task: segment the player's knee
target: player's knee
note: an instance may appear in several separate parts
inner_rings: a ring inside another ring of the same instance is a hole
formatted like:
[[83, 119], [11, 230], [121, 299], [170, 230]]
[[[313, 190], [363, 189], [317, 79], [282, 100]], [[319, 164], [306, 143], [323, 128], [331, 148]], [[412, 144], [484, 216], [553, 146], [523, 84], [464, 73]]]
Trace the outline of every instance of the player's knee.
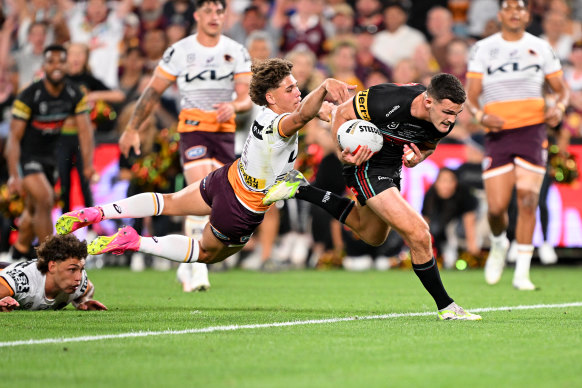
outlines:
[[431, 237], [430, 230], [427, 223], [423, 222], [410, 229], [407, 233], [406, 239], [411, 247], [430, 246], [431, 242]]

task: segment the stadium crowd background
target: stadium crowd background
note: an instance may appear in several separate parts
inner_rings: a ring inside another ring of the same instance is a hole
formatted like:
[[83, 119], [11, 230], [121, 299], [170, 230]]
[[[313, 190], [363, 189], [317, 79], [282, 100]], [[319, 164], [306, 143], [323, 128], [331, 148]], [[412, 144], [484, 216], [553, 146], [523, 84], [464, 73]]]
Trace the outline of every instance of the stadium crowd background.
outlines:
[[[175, 124], [178, 116], [179, 98], [175, 85], [166, 92], [142, 143], [143, 157], [120, 161], [117, 142], [135, 102], [167, 47], [194, 31], [194, 2], [187, 0], [135, 0], [74, 2], [70, 0], [4, 0], [0, 14], [0, 139], [2, 151], [9, 132], [11, 104], [18, 91], [41, 76], [42, 49], [52, 43], [85, 45], [88, 55], [85, 71], [89, 71], [109, 89], [123, 93], [123, 101], [111, 102], [94, 99], [91, 115], [95, 127], [97, 176], [90, 184], [94, 205], [144, 191], [173, 192], [184, 185], [176, 152]], [[434, 73], [448, 72], [464, 81], [470, 47], [476, 41], [497, 32], [498, 0], [415, 0], [409, 1], [351, 0], [232, 0], [228, 2], [224, 34], [246, 46], [254, 61], [278, 55], [294, 62], [294, 75], [304, 96], [325, 77], [333, 77], [356, 85], [361, 90], [382, 82], [407, 83], [413, 82], [426, 83]], [[279, 231], [277, 238], [258, 238], [250, 243], [241, 267], [275, 269], [282, 266], [304, 267], [309, 266], [332, 267], [342, 264], [347, 269], [387, 268], [405, 263], [406, 247], [394, 232], [383, 247], [373, 249], [358, 241], [325, 214], [301, 201], [291, 200], [277, 204]], [[468, 187], [479, 202], [476, 212], [477, 249], [469, 244], [441, 248], [437, 254], [442, 257], [448, 249], [454, 252], [446, 265], [453, 265], [459, 253], [467, 265], [480, 265], [484, 259], [477, 252], [487, 246], [487, 231], [480, 174], [483, 138], [483, 131], [468, 112], [462, 112], [448, 141], [447, 154], [456, 160], [433, 156], [439, 162], [415, 173], [424, 186], [416, 194], [412, 183], [403, 188], [406, 198], [421, 211], [424, 193], [437, 176], [439, 166], [455, 167], [459, 186]], [[531, 0], [532, 19], [528, 32], [548, 40], [561, 60], [565, 70], [565, 78], [572, 91], [571, 103], [561, 130], [568, 131], [574, 148], [582, 137], [582, 0]], [[344, 192], [341, 167], [326, 123], [313, 121], [304, 129], [297, 166], [315, 185], [334, 191]], [[15, 236], [20, 202], [9, 196], [4, 186], [1, 190], [1, 252], [7, 252]], [[160, 218], [145, 221], [139, 227], [151, 234], [167, 234], [181, 229], [180, 220]], [[254, 112], [237, 115], [237, 153], [242, 145]], [[97, 264], [127, 264], [130, 258], [134, 270], [143, 268], [145, 258], [135, 254], [131, 257], [96, 259]], [[74, 171], [71, 208], [92, 205], [82, 194]], [[581, 247], [581, 242], [555, 237], [550, 245]], [[118, 226], [111, 221], [88, 233], [110, 233]], [[448, 244], [462, 233], [459, 228], [449, 227], [444, 238]], [[5, 184], [7, 179], [5, 159], [0, 157], [0, 183]], [[171, 262], [152, 260], [156, 268], [167, 268]], [[405, 171], [405, 179], [414, 182], [415, 177]], [[56, 192], [67, 192], [57, 183]], [[537, 234], [538, 246], [545, 240]], [[226, 263], [234, 266], [238, 257]], [[63, 211], [55, 208], [54, 217]]]

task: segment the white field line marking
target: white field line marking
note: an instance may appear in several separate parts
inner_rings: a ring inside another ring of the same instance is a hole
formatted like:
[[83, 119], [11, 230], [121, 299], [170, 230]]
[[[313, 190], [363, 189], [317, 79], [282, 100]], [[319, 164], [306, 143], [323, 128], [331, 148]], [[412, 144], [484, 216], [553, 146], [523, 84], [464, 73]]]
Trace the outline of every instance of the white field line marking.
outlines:
[[[35, 339], [16, 341], [0, 342], [0, 347], [12, 347], [24, 345], [32, 345], [61, 343], [94, 341], [110, 339], [171, 335], [207, 333], [225, 331], [231, 331], [247, 329], [257, 329], [264, 328], [333, 323], [362, 320], [371, 320], [407, 317], [427, 316], [436, 315], [435, 311], [430, 312], [408, 313], [396, 313], [380, 315], [363, 316], [295, 321], [259, 324], [217, 326], [197, 329], [152, 331], [145, 331], [115, 334], [73, 337], [67, 338], [57, 338]], [[516, 306], [492, 307], [469, 309], [472, 313], [513, 310], [547, 309], [569, 307], [582, 307], [582, 302], [571, 302], [573, 303], [554, 304], [520, 305]]]

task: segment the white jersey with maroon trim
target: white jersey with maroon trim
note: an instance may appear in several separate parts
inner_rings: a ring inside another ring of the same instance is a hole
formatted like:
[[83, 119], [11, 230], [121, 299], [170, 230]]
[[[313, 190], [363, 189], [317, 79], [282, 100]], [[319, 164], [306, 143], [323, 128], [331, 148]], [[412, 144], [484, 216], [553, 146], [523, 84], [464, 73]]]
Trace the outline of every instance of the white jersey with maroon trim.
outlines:
[[278, 115], [269, 108], [264, 107], [259, 113], [252, 126], [243, 148], [242, 157], [232, 165], [229, 171], [229, 179], [239, 201], [248, 209], [255, 212], [265, 212], [269, 206], [262, 205], [262, 200], [267, 189], [293, 169], [298, 150], [298, 132], [286, 138], [280, 130], [281, 120], [290, 113]]
[[85, 270], [83, 270], [81, 283], [77, 290], [72, 294], [61, 292], [53, 299], [48, 299], [45, 294], [45, 289], [46, 275], [41, 273], [38, 269], [35, 261], [28, 261], [13, 264], [0, 271], [0, 282], [10, 290], [13, 298], [21, 305], [18, 309], [25, 310], [57, 310], [63, 308], [76, 299], [80, 297], [86, 292], [88, 285], [88, 278]]
[[499, 116], [505, 120], [504, 129], [510, 129], [543, 123], [545, 106], [543, 94], [544, 79], [562, 75], [560, 60], [547, 42], [526, 32], [519, 41], [507, 41], [502, 38], [501, 33], [497, 33], [476, 43], [472, 48], [468, 66], [467, 78], [474, 78], [481, 79], [483, 88], [481, 102], [485, 113]]
[[181, 110], [196, 109], [207, 111], [214, 110], [213, 105], [217, 103], [233, 100], [234, 81], [237, 76], [250, 74], [251, 59], [246, 48], [233, 40], [225, 36], [221, 36], [217, 45], [212, 47], [205, 47], [197, 41], [197, 33], [175, 43], [167, 49], [158, 65], [158, 73], [172, 81], [176, 81], [181, 95]]

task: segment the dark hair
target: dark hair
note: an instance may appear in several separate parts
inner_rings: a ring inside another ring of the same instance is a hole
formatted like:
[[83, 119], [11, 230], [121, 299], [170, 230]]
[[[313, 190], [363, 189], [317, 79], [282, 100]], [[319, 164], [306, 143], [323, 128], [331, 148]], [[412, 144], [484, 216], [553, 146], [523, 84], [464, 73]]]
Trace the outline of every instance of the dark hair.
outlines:
[[65, 261], [71, 258], [75, 258], [81, 260], [87, 258], [87, 245], [86, 241], [80, 241], [74, 234], [70, 234], [66, 235], [53, 235], [48, 237], [36, 250], [38, 256], [37, 267], [40, 272], [44, 274], [48, 272], [48, 265], [50, 261], [54, 261], [58, 262]]
[[226, 0], [196, 0], [196, 9], [197, 9], [201, 8], [204, 4], [205, 3], [214, 3], [221, 4], [223, 7], [223, 9], [226, 9]]
[[278, 58], [271, 58], [260, 62], [255, 63], [251, 66], [252, 76], [249, 93], [252, 102], [260, 106], [267, 106], [268, 104], [265, 95], [271, 89], [278, 88], [284, 78], [290, 75], [293, 65], [290, 61]]
[[[500, 10], [502, 8], [502, 4], [507, 1], [509, 0], [499, 0], [499, 6]], [[523, 1], [525, 7], [528, 8], [529, 2], [529, 0], [520, 0]]]
[[46, 54], [50, 52], [60, 52], [64, 54], [66, 59], [67, 54], [67, 50], [66, 49], [63, 45], [56, 44], [52, 44], [48, 46], [43, 50], [43, 57], [47, 58], [46, 57]]
[[427, 89], [427, 94], [439, 101], [447, 99], [456, 104], [463, 104], [466, 99], [466, 94], [462, 83], [453, 75], [445, 73], [440, 73], [433, 76]]

